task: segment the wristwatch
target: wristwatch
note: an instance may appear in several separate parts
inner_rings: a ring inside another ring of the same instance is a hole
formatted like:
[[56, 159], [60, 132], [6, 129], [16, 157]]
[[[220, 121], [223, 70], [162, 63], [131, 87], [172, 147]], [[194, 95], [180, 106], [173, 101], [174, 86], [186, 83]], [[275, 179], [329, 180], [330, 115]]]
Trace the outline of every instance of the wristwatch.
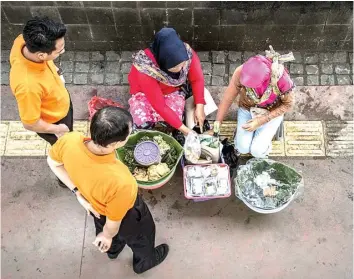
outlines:
[[76, 187], [70, 191], [74, 194], [76, 194], [76, 193], [78, 190], [78, 188]]

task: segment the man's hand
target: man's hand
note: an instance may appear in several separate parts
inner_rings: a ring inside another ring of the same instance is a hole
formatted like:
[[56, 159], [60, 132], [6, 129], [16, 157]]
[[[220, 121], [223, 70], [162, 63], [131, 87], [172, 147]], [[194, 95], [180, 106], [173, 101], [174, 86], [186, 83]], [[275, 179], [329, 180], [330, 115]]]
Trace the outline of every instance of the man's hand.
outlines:
[[111, 246], [112, 242], [112, 238], [106, 237], [101, 231], [96, 237], [95, 241], [93, 243], [97, 248], [98, 246], [99, 251], [101, 251], [103, 253], [107, 252]]
[[194, 115], [194, 120], [199, 126], [202, 133], [203, 133], [203, 127], [206, 116], [205, 117], [204, 105], [202, 104], [197, 104], [196, 107]]
[[97, 218], [99, 219], [100, 218], [100, 214], [95, 210], [93, 208], [91, 204], [78, 192], [76, 192], [77, 199], [78, 201], [83, 207], [87, 212], [88, 215], [90, 215], [90, 212]]
[[55, 134], [57, 137], [58, 138], [59, 138], [65, 134], [66, 133], [70, 131], [68, 127], [64, 124], [58, 124], [57, 127], [57, 132], [56, 130]]
[[254, 131], [261, 126], [261, 124], [258, 118], [257, 117], [252, 119], [248, 121], [246, 121], [248, 122], [241, 127], [247, 131], [252, 132]]

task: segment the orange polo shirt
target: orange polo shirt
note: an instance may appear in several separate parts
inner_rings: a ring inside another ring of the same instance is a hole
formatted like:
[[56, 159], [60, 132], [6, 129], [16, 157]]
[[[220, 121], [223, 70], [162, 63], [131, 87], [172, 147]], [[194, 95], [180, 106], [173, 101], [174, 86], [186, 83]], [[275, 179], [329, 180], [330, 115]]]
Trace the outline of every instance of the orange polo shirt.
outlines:
[[48, 61], [41, 63], [35, 63], [25, 58], [22, 53], [25, 42], [21, 34], [15, 40], [10, 55], [10, 61], [11, 65], [10, 76], [10, 86], [17, 101], [21, 121], [25, 124], [32, 124], [41, 119], [50, 123], [54, 123], [64, 118], [68, 113], [70, 105], [70, 99], [69, 94], [58, 74], [53, 61]]
[[61, 137], [51, 148], [49, 155], [53, 160], [59, 163], [63, 163], [64, 167], [72, 181], [86, 200], [88, 200], [95, 210], [102, 215], [107, 216], [110, 220], [119, 221], [123, 219], [129, 209], [133, 207], [137, 196], [138, 188], [137, 183], [127, 167], [121, 162], [116, 159], [115, 153], [102, 156], [95, 155], [89, 151], [84, 142], [88, 139], [78, 132], [70, 132]]

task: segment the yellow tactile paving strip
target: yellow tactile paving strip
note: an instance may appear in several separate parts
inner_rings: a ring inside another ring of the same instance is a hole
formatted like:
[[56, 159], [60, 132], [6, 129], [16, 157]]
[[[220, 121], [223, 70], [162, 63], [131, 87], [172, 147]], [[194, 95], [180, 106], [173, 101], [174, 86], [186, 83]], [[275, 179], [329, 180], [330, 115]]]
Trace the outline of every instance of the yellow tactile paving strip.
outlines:
[[354, 152], [353, 151], [353, 133], [354, 121], [327, 121], [324, 126], [325, 134], [326, 155], [332, 157], [342, 157], [353, 156]]
[[20, 122], [9, 122], [8, 134], [6, 140], [5, 150], [4, 155], [7, 156], [44, 156], [45, 154], [46, 142], [37, 136], [35, 133], [25, 130]]
[[3, 156], [4, 154], [6, 144], [6, 140], [8, 132], [9, 125], [8, 122], [4, 122], [0, 123], [0, 155]]
[[272, 150], [269, 155], [270, 157], [275, 156], [285, 156], [285, 147], [284, 140], [280, 141], [272, 141]]
[[[42, 139], [35, 133], [24, 129], [22, 123], [17, 121], [4, 121], [0, 123], [0, 148], [1, 156], [43, 156], [47, 155], [50, 145]], [[84, 132], [87, 136], [88, 122], [84, 121], [76, 121], [74, 125], [74, 131]]]
[[324, 137], [322, 121], [288, 121], [284, 123], [284, 129], [285, 151], [286, 156], [325, 156]]
[[[272, 141], [273, 149], [270, 156], [307, 156], [311, 157], [316, 156], [339, 156], [341, 157], [353, 155], [353, 121], [284, 121], [284, 137], [282, 141]], [[51, 146], [36, 135], [36, 133], [25, 130], [20, 121], [4, 121], [0, 123], [0, 156], [45, 156]], [[227, 137], [232, 140], [234, 131], [236, 127], [236, 122], [230, 121], [224, 123], [221, 129], [221, 138]], [[89, 125], [87, 121], [75, 121], [73, 130], [82, 132], [88, 136], [89, 131]]]

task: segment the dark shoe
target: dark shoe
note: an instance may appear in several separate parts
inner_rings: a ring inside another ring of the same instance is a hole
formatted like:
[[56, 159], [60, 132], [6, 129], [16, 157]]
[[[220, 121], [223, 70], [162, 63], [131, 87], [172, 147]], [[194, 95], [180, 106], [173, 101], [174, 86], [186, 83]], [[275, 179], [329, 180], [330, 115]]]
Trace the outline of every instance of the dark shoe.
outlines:
[[169, 246], [166, 244], [161, 244], [155, 248], [156, 254], [156, 258], [157, 262], [155, 266], [158, 265], [163, 262], [166, 258], [169, 252]]
[[114, 253], [108, 253], [107, 251], [107, 255], [109, 259], [113, 260], [117, 258], [120, 252]]
[[57, 179], [59, 186], [63, 188], [69, 188], [59, 179]]
[[121, 253], [125, 246], [125, 244], [118, 252], [112, 253], [107, 252], [107, 254], [108, 258], [113, 260], [117, 258], [120, 253]]
[[161, 244], [155, 248], [155, 253], [156, 259], [155, 264], [154, 264], [150, 267], [145, 270], [138, 271], [133, 268], [135, 273], [140, 274], [155, 267], [161, 263], [165, 260], [169, 252], [169, 246], [166, 244]]

